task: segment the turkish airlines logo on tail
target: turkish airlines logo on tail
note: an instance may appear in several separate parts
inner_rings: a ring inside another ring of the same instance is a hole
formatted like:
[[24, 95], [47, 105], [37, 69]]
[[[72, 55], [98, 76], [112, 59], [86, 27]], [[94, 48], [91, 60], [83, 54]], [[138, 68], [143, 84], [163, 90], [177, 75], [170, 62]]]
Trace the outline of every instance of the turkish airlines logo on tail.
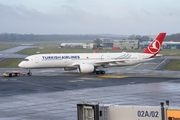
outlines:
[[160, 46], [160, 42], [158, 40], [154, 40], [152, 44], [148, 46], [148, 50], [153, 54], [157, 53], [158, 51], [159, 53]]

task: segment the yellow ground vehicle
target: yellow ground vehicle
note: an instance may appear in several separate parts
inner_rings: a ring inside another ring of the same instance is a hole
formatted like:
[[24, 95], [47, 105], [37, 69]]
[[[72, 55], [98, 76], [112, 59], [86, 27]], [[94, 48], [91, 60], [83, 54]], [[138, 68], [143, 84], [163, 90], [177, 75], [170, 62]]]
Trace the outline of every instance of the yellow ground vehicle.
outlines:
[[3, 73], [3, 75], [1, 76], [7, 77], [11, 77], [16, 76], [25, 75], [27, 74], [24, 74], [18, 71], [10, 71], [12, 72], [7, 72]]

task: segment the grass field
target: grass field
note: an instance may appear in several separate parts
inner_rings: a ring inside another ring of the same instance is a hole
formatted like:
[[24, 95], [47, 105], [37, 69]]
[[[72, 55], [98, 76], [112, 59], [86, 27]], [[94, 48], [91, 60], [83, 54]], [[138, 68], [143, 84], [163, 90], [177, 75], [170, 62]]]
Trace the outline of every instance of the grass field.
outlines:
[[179, 56], [180, 56], [180, 49], [164, 49], [158, 53], [165, 55]]
[[[95, 49], [91, 49], [77, 48], [56, 48], [56, 46], [52, 46], [54, 47], [42, 47], [45, 49], [39, 49], [39, 47], [35, 48], [30, 48], [23, 50], [19, 52], [18, 53], [18, 54], [22, 54], [31, 55], [36, 54], [38, 52], [42, 53], [40, 54], [51, 53], [92, 53], [96, 50]], [[180, 49], [162, 49], [164, 50], [160, 51], [160, 54], [167, 55], [180, 56]], [[116, 52], [136, 52], [134, 53], [138, 52], [142, 52], [145, 50], [136, 49], [138, 50], [117, 50], [107, 49], [109, 50], [103, 49], [105, 50], [99, 50], [98, 53], [104, 53], [111, 52], [109, 53]]]
[[0, 45], [0, 51], [12, 48], [18, 46], [16, 45], [10, 45], [6, 44], [4, 45]]
[[[30, 48], [17, 52], [19, 54], [23, 54], [30, 55], [37, 54], [35, 53], [40, 52], [41, 54], [48, 53], [92, 53], [96, 50], [95, 49], [91, 49], [77, 48], [64, 48], [48, 47], [44, 47], [44, 49], [34, 48]], [[98, 50], [98, 53], [102, 53], [113, 52], [141, 52], [144, 50]]]
[[171, 70], [180, 71], [180, 60], [178, 59], [175, 59], [171, 60], [171, 62], [166, 66], [165, 70]]
[[69, 41], [65, 40], [59, 40], [61, 41], [58, 40], [56, 41], [32, 41], [34, 42], [30, 41], [29, 42], [27, 41], [26, 41], [22, 42], [24, 41], [16, 42], [18, 41], [14, 42], [1, 42], [1, 44], [20, 44], [18, 45], [23, 44], [32, 44], [32, 42], [35, 46], [38, 45], [55, 45], [63, 43], [91, 43], [94, 41], [92, 40], [67, 40]]
[[18, 64], [24, 59], [21, 58], [13, 58], [9, 59], [5, 62], [1, 64], [0, 63], [0, 68], [18, 68]]

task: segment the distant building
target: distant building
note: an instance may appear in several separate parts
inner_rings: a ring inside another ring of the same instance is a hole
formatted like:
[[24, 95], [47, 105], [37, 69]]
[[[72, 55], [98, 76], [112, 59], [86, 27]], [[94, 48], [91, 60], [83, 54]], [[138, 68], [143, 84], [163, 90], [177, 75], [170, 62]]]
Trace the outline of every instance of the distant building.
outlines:
[[111, 38], [99, 38], [102, 42], [103, 43], [110, 43], [111, 42]]
[[93, 47], [93, 43], [83, 43], [83, 48], [90, 49], [94, 48]]
[[21, 44], [21, 46], [32, 46], [34, 44]]
[[113, 43], [111, 42], [111, 38], [99, 38], [102, 42], [103, 49], [104, 48], [108, 49], [106, 48], [112, 48], [113, 47]]
[[64, 47], [82, 47], [83, 45], [83, 43], [61, 43], [61, 46]]
[[163, 42], [162, 44], [162, 48], [165, 49], [180, 49], [180, 42]]
[[149, 46], [151, 42], [139, 42], [139, 49], [145, 49]]
[[139, 49], [139, 41], [137, 40], [114, 40], [113, 43], [113, 47], [119, 47], [121, 49]]
[[[180, 42], [174, 42], [170, 41], [172, 42], [163, 42], [161, 48], [164, 49], [180, 49]], [[151, 43], [152, 42], [141, 42], [139, 43], [140, 49], [144, 49], [148, 47]]]
[[113, 47], [113, 43], [103, 43], [103, 48], [112, 48]]

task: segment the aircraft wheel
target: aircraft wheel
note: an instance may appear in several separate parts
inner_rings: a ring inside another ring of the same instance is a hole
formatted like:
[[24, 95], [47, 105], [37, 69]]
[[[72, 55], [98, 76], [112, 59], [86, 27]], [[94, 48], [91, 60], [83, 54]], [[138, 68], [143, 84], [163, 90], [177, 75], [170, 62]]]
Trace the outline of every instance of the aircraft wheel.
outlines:
[[105, 74], [105, 71], [100, 71], [101, 74]]
[[91, 73], [96, 73], [96, 70], [95, 70]]
[[96, 74], [100, 74], [100, 71], [96, 71]]

